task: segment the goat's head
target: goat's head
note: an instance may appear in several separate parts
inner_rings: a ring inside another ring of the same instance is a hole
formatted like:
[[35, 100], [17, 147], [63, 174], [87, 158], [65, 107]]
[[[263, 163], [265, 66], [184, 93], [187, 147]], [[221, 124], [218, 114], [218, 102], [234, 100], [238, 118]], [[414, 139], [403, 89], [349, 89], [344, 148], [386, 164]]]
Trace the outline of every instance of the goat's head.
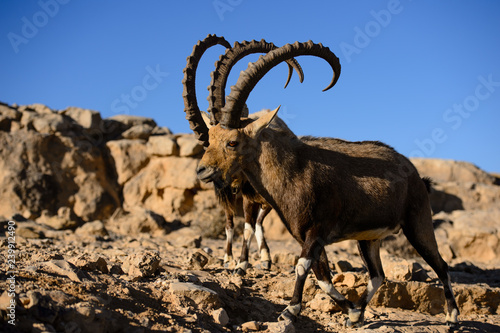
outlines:
[[326, 47], [310, 42], [289, 44], [273, 50], [262, 56], [255, 63], [251, 63], [247, 69], [241, 73], [236, 85], [232, 87], [231, 92], [226, 99], [226, 103], [220, 111], [220, 123], [209, 130], [209, 139], [210, 145], [207, 149], [198, 167], [198, 178], [205, 182], [213, 181], [216, 186], [227, 186], [232, 180], [234, 174], [241, 171], [244, 164], [259, 156], [260, 146], [260, 135], [263, 130], [270, 125], [278, 110], [269, 113], [254, 121], [241, 117], [248, 96], [259, 80], [271, 69], [279, 63], [300, 55], [313, 55], [325, 59], [333, 69], [334, 75], [330, 84], [324, 91], [328, 90], [337, 82], [340, 72], [340, 65], [337, 57]]
[[259, 143], [259, 137], [263, 129], [269, 126], [278, 111], [279, 108], [264, 115], [256, 120], [243, 118], [240, 123], [241, 127], [236, 129], [226, 128], [220, 124], [210, 128], [209, 133], [210, 146], [206, 150], [204, 155], [198, 166], [197, 173], [200, 180], [206, 182], [213, 181], [216, 187], [223, 187], [235, 182], [238, 182], [241, 177], [242, 169], [242, 165], [251, 159], [257, 158], [260, 150]]
[[[191, 128], [196, 135], [201, 144], [208, 148], [210, 142], [208, 132], [209, 128], [219, 123], [221, 119], [221, 111], [225, 104], [225, 89], [228, 77], [231, 69], [238, 61], [247, 55], [254, 53], [266, 53], [277, 48], [273, 43], [269, 43], [264, 40], [236, 43], [231, 47], [223, 37], [218, 37], [214, 35], [209, 35], [202, 41], [200, 41], [194, 46], [192, 54], [187, 58], [187, 64], [184, 70], [184, 95], [185, 112]], [[199, 110], [197, 102], [195, 85], [196, 71], [197, 66], [203, 54], [208, 48], [218, 44], [222, 45], [226, 47], [226, 51], [216, 63], [216, 67], [212, 74], [212, 82], [208, 88], [209, 92], [209, 106], [208, 110], [209, 116]], [[303, 73], [301, 67], [295, 59], [289, 57], [286, 61], [289, 68], [288, 78], [285, 87], [288, 85], [294, 69], [299, 75], [300, 82], [303, 82]], [[242, 173], [236, 173], [232, 172], [232, 181], [224, 182], [225, 185], [230, 185], [233, 193], [238, 192], [241, 188], [243, 177]], [[248, 115], [248, 111], [245, 104], [239, 117]]]

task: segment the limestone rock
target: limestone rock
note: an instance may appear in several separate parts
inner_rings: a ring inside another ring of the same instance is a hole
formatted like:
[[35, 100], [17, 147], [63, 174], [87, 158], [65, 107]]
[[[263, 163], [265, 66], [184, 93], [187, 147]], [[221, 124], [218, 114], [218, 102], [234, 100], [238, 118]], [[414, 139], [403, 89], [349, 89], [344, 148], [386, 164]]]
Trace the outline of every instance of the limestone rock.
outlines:
[[286, 321], [281, 321], [268, 323], [268, 328], [269, 332], [278, 333], [294, 333], [296, 332], [295, 327], [292, 321], [288, 320], [284, 320]]
[[205, 309], [218, 308], [222, 304], [217, 293], [211, 289], [191, 283], [187, 282], [172, 282], [170, 284], [169, 291], [172, 296], [172, 301], [179, 305], [183, 305], [183, 304], [195, 307], [196, 308], [201, 308]]
[[199, 270], [203, 269], [210, 259], [210, 255], [203, 250], [200, 249], [193, 253], [191, 257], [189, 262], [191, 266], [195, 269]]
[[134, 125], [121, 134], [124, 139], [136, 139], [147, 140], [151, 134], [154, 128], [154, 127], [148, 124], [137, 124], [139, 125]]
[[74, 213], [69, 207], [63, 206], [58, 209], [57, 215], [52, 215], [46, 210], [42, 211], [42, 215], [37, 220], [37, 222], [47, 225], [56, 230], [75, 229], [79, 224], [78, 219]]
[[92, 271], [97, 270], [101, 272], [106, 274], [109, 272], [106, 260], [102, 257], [97, 254], [89, 254], [85, 253], [73, 258], [68, 260], [77, 267], [83, 270], [88, 271]]
[[65, 206], [71, 208], [77, 216], [85, 220], [109, 217], [119, 203], [119, 197], [103, 153], [89, 141], [80, 138], [42, 134], [32, 131], [20, 130], [12, 133], [0, 132], [0, 169], [4, 175], [0, 182], [1, 187], [0, 198], [5, 204], [0, 207], [0, 214], [8, 216], [27, 211], [32, 215], [38, 216], [46, 209], [49, 215], [56, 215], [58, 208]]
[[99, 236], [103, 237], [108, 235], [108, 231], [107, 231], [103, 222], [99, 220], [95, 220], [97, 221], [88, 222], [84, 224], [80, 227], [75, 230], [75, 234], [80, 235], [86, 235]]
[[126, 183], [123, 188], [124, 204], [125, 208], [137, 206], [152, 210], [168, 218], [174, 219], [180, 217], [193, 209], [193, 202], [194, 190], [199, 187], [199, 182], [196, 176], [195, 170], [198, 160], [191, 158], [161, 157], [157, 157], [152, 159], [147, 166], [140, 171]]
[[165, 135], [153, 135], [149, 137], [147, 144], [147, 152], [149, 155], [164, 156], [175, 156], [179, 154], [179, 149], [175, 140], [171, 136]]
[[176, 141], [179, 147], [179, 155], [182, 157], [188, 157], [195, 156], [199, 154], [203, 151], [203, 146], [200, 145], [198, 141], [194, 136], [195, 135], [181, 135], [183, 136], [178, 136]]
[[60, 113], [69, 117], [75, 121], [79, 125], [86, 129], [90, 129], [99, 130], [102, 122], [101, 116], [99, 112], [87, 109], [84, 109], [76, 107], [69, 107]]
[[419, 263], [402, 259], [401, 260], [394, 258], [391, 260], [386, 260], [383, 264], [387, 279], [401, 281], [421, 281], [425, 282], [429, 277], [427, 273]]
[[52, 260], [42, 264], [42, 268], [43, 267], [57, 274], [62, 275], [67, 277], [71, 280], [77, 282], [81, 282], [91, 279], [73, 264], [65, 260]]
[[489, 184], [493, 184], [496, 182], [496, 178], [471, 163], [459, 161], [427, 158], [412, 158], [411, 161], [415, 166], [421, 176], [427, 176], [438, 182], [468, 182]]
[[486, 209], [500, 205], [500, 186], [488, 184], [465, 182], [443, 182], [433, 186], [434, 191], [430, 195], [431, 203], [434, 213], [441, 211], [450, 212], [456, 210], [465, 210]]
[[151, 118], [139, 116], [129, 115], [121, 114], [123, 115], [116, 115], [109, 118], [108, 119], [119, 122], [123, 124], [128, 128], [126, 129], [133, 127], [131, 126], [140, 125], [148, 125], [152, 127], [156, 127], [156, 122]]
[[500, 226], [498, 222], [500, 219], [500, 209], [491, 209], [487, 210], [455, 211], [446, 217], [452, 221], [452, 225], [447, 227], [448, 241], [451, 248], [456, 255], [461, 257], [465, 260], [472, 260], [476, 262], [489, 262], [496, 259], [500, 256]]
[[153, 251], [143, 251], [145, 252], [133, 254], [127, 258], [122, 267], [125, 272], [130, 276], [135, 279], [146, 277], [153, 276], [158, 269], [161, 259], [158, 252]]
[[149, 161], [149, 157], [146, 151], [145, 141], [141, 140], [135, 140], [124, 139], [109, 141], [106, 144], [113, 160], [118, 177], [118, 184], [122, 185], [141, 170], [142, 168], [146, 166]]
[[121, 209], [116, 211], [112, 218], [107, 221], [106, 228], [112, 230], [118, 234], [131, 235], [137, 235], [141, 233], [149, 233], [153, 235], [161, 235], [169, 232], [169, 230], [165, 220], [162, 216], [148, 210], [137, 207], [128, 212]]
[[212, 312], [212, 317], [213, 317], [215, 322], [223, 326], [226, 326], [229, 322], [229, 317], [225, 309], [224, 308], [220, 308], [213, 311]]
[[334, 302], [330, 296], [322, 292], [320, 292], [315, 295], [314, 299], [310, 301], [307, 305], [309, 307], [313, 310], [319, 311], [323, 313], [338, 311], [342, 309]]
[[289, 264], [290, 265], [295, 266], [297, 263], [299, 258], [297, 254], [279, 252], [275, 253], [273, 259], [273, 263]]
[[259, 331], [260, 329], [260, 325], [258, 322], [254, 321], [248, 321], [250, 322], [246, 322], [241, 325], [241, 328], [243, 332], [254, 331]]
[[192, 248], [201, 248], [202, 237], [200, 231], [196, 230], [192, 228], [185, 227], [174, 231], [169, 234], [164, 238], [168, 241], [173, 245], [177, 247]]

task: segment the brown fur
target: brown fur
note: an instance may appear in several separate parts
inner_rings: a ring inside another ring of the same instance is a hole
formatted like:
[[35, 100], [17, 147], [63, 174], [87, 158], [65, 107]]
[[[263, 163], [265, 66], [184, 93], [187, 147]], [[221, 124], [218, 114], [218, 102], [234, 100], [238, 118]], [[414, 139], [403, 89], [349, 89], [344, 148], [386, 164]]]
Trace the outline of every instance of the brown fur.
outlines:
[[[318, 279], [325, 286], [332, 286], [328, 272], [328, 263], [324, 249], [325, 245], [347, 239], [358, 240], [361, 253], [374, 282], [384, 277], [379, 255], [380, 239], [401, 229], [417, 250], [436, 272], [443, 283], [447, 302], [447, 320], [455, 324], [458, 311], [449, 283], [448, 267], [439, 254], [434, 234], [427, 188], [428, 182], [421, 179], [416, 169], [409, 160], [390, 147], [377, 141], [351, 142], [338, 139], [314, 139], [306, 137], [301, 140], [285, 127], [269, 126], [277, 110], [254, 121], [243, 121], [239, 129], [225, 129], [219, 125], [209, 129], [210, 144], [198, 167], [198, 176], [203, 181], [213, 181], [216, 186], [224, 186], [230, 183], [235, 173], [242, 171], [254, 189], [275, 209], [294, 238], [302, 245], [301, 261], [297, 266], [297, 277], [295, 291], [289, 306], [280, 318], [294, 317], [300, 310], [303, 288], [308, 269], [313, 269]], [[357, 307], [337, 293], [329, 293], [349, 314], [351, 322], [356, 325], [362, 322], [362, 314], [373, 293], [369, 290], [370, 296], [364, 295]]]

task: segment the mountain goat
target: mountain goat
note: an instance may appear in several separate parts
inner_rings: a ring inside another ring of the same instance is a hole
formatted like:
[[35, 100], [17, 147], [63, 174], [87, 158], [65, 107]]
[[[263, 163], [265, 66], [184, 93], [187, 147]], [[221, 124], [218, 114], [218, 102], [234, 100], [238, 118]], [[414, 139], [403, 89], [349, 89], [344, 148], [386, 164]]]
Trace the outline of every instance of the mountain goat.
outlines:
[[[346, 322], [347, 326], [359, 326], [363, 324], [365, 308], [385, 278], [379, 253], [381, 238], [401, 230], [418, 252], [433, 269], [443, 284], [446, 301], [446, 322], [455, 326], [459, 312], [452, 289], [447, 265], [439, 253], [434, 233], [429, 200], [426, 185], [411, 162], [392, 148], [378, 141], [351, 142], [335, 139], [324, 139], [324, 144], [311, 144], [306, 140], [301, 140], [286, 127], [269, 126], [280, 108], [255, 120], [241, 117], [247, 98], [259, 80], [272, 68], [283, 61], [302, 55], [312, 55], [325, 59], [333, 69], [334, 76], [326, 91], [337, 82], [340, 72], [339, 60], [327, 47], [310, 42], [289, 44], [268, 52], [242, 72], [220, 112], [221, 116], [218, 124], [202, 134], [208, 134], [209, 145], [197, 169], [198, 178], [205, 182], [213, 182], [216, 188], [222, 188], [232, 183], [234, 174], [243, 173], [250, 184], [276, 211], [292, 235], [303, 246], [296, 268], [296, 281], [292, 298], [288, 306], [281, 314], [279, 319], [295, 319], [301, 311], [302, 294], [306, 278], [310, 269], [314, 271], [321, 289], [331, 296], [348, 315]], [[335, 289], [331, 281], [325, 245], [348, 239], [357, 240], [360, 253], [367, 267], [370, 278], [367, 289], [355, 306]]]
[[[220, 122], [220, 111], [224, 105], [225, 99], [225, 88], [229, 74], [233, 66], [242, 58], [253, 53], [265, 53], [277, 48], [274, 44], [263, 41], [255, 41], [235, 43], [233, 47], [222, 37], [208, 35], [203, 41], [199, 41], [193, 48], [192, 54], [187, 58], [187, 64], [184, 70], [184, 91], [183, 95], [185, 107], [186, 117], [198, 139], [205, 147], [209, 145], [207, 134], [209, 125]], [[255, 233], [259, 249], [262, 268], [269, 269], [271, 262], [269, 248], [264, 237], [262, 224], [264, 219], [271, 210], [270, 206], [251, 186], [241, 172], [233, 175], [231, 184], [221, 187], [215, 186], [216, 196], [225, 210], [226, 222], [226, 243], [224, 261], [226, 266], [232, 259], [232, 249], [236, 195], [240, 192], [242, 193], [245, 224], [242, 251], [235, 272], [241, 275], [245, 274], [247, 268], [250, 243]], [[216, 63], [216, 69], [211, 73], [212, 79], [209, 88], [209, 104], [208, 111], [210, 118], [200, 112], [197, 102], [195, 84], [197, 66], [202, 56], [207, 49], [216, 45], [226, 46], [226, 51]], [[301, 67], [293, 58], [287, 61], [289, 68], [288, 78], [284, 88], [288, 85], [294, 69], [298, 72], [300, 82], [304, 81]]]

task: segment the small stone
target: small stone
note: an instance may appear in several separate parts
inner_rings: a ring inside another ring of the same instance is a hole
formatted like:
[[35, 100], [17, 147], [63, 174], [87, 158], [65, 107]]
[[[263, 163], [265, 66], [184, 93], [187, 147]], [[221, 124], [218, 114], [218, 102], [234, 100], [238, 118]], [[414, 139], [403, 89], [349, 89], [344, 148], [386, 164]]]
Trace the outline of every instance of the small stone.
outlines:
[[48, 226], [54, 229], [58, 230], [75, 229], [79, 224], [71, 208], [67, 207], [60, 207], [58, 211], [57, 215], [51, 215], [48, 210], [42, 211], [42, 215], [36, 220], [37, 222]]
[[96, 254], [90, 254], [84, 253], [75, 258], [70, 259], [69, 261], [82, 270], [91, 271], [97, 270], [101, 272], [106, 274], [109, 272], [107, 267], [107, 263], [105, 259], [100, 256]]
[[90, 303], [86, 302], [81, 302], [74, 305], [75, 310], [82, 316], [87, 320], [90, 321], [94, 320], [95, 314], [95, 310], [93, 306]]
[[219, 308], [221, 304], [218, 294], [214, 291], [208, 288], [191, 283], [187, 282], [173, 282], [170, 284], [169, 291], [173, 298], [173, 302], [179, 304], [177, 305], [186, 304], [199, 307], [200, 308]]
[[49, 324], [43, 323], [33, 323], [31, 331], [33, 333], [46, 333], [57, 332], [53, 326]]
[[30, 290], [31, 291], [28, 291], [26, 295], [29, 300], [29, 301], [25, 306], [26, 309], [28, 309], [32, 307], [37, 305], [40, 301], [42, 296], [41, 295], [39, 292], [34, 291]]
[[40, 239], [45, 237], [43, 231], [35, 230], [32, 227], [20, 225], [19, 226], [16, 231], [16, 236], [25, 238], [30, 239]]
[[183, 135], [178, 137], [177, 138], [177, 143], [179, 147], [179, 155], [182, 157], [194, 156], [202, 152], [204, 147], [200, 145], [198, 141], [194, 136], [195, 135]]
[[177, 144], [170, 136], [162, 135], [153, 135], [149, 137], [147, 145], [147, 150], [148, 154], [152, 155], [163, 156], [173, 156], [178, 155], [178, 148]]
[[352, 264], [348, 261], [342, 260], [340, 260], [335, 263], [335, 268], [338, 273], [346, 272], [354, 270]]
[[157, 270], [161, 261], [161, 259], [158, 252], [154, 251], [145, 251], [142, 253], [138, 253], [130, 256], [124, 263], [122, 269], [127, 272], [127, 274], [135, 279], [146, 277], [153, 276]]
[[352, 273], [341, 273], [334, 276], [333, 283], [334, 283], [346, 286], [349, 288], [353, 288], [356, 284], [358, 281], [358, 276]]
[[102, 221], [98, 220], [92, 222], [88, 222], [84, 224], [80, 227], [75, 230], [75, 234], [80, 235], [84, 235], [84, 236], [88, 235], [99, 236], [107, 236], [108, 232], [105, 227]]
[[336, 311], [337, 311], [341, 308], [331, 299], [332, 298], [324, 293], [320, 292], [318, 293], [317, 293], [313, 300], [308, 303], [308, 307], [314, 310], [321, 311], [319, 312], [326, 313]]
[[210, 255], [208, 255], [205, 251], [201, 250], [197, 250], [197, 251], [193, 253], [190, 259], [190, 265], [195, 269], [199, 270], [203, 269], [210, 259]]
[[14, 300], [15, 303], [15, 298], [12, 297], [8, 295], [8, 291], [6, 289], [0, 297], [0, 310], [6, 311], [7, 309], [7, 307], [11, 306], [11, 300]]
[[129, 129], [122, 133], [122, 137], [125, 139], [132, 139], [130, 140], [142, 139], [147, 140], [151, 134], [154, 128], [154, 127], [151, 126], [147, 124], [140, 124], [130, 127]]
[[246, 322], [241, 325], [241, 329], [245, 332], [252, 331], [258, 331], [260, 330], [260, 326], [258, 322], [254, 321], [248, 321], [250, 322]]
[[299, 258], [298, 255], [287, 253], [280, 252], [275, 254], [273, 259], [273, 263], [282, 264], [287, 264], [295, 266], [297, 263]]
[[220, 308], [218, 309], [213, 311], [212, 313], [212, 317], [213, 317], [215, 322], [223, 326], [226, 326], [229, 322], [229, 317], [225, 309], [224, 308]]
[[124, 274], [124, 272], [120, 264], [113, 264], [109, 270], [109, 273], [112, 274], [120, 275]]
[[43, 267], [47, 268], [57, 274], [65, 276], [76, 282], [81, 282], [85, 280], [90, 280], [90, 277], [71, 263], [67, 261], [63, 260], [51, 260], [51, 261], [43, 263]]
[[268, 323], [268, 331], [274, 333], [295, 333], [295, 328], [292, 321], [288, 320], [283, 320], [285, 321], [272, 322]]

